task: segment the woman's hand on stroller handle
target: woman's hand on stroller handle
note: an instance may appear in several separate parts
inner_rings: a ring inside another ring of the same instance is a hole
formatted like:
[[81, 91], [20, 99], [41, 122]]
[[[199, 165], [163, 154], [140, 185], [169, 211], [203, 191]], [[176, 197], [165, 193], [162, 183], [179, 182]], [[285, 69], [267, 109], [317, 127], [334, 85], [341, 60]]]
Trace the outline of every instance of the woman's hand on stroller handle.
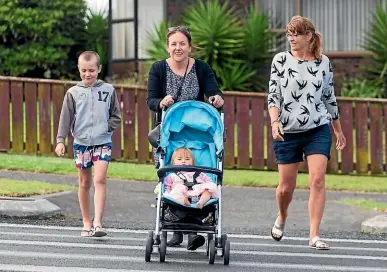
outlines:
[[170, 95], [168, 95], [164, 97], [160, 102], [160, 109], [163, 109], [164, 107], [168, 107], [175, 103], [175, 99]]
[[218, 108], [222, 107], [224, 103], [224, 100], [220, 95], [217, 95], [209, 97], [209, 101], [214, 107]]

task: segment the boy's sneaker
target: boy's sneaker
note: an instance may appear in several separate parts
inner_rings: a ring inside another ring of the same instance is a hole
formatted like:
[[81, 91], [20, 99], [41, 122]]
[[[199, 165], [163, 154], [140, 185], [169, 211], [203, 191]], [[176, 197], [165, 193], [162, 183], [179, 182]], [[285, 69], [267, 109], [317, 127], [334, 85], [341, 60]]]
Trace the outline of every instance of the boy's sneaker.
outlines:
[[95, 237], [102, 237], [107, 235], [106, 231], [100, 226], [95, 226], [93, 230], [92, 236]]

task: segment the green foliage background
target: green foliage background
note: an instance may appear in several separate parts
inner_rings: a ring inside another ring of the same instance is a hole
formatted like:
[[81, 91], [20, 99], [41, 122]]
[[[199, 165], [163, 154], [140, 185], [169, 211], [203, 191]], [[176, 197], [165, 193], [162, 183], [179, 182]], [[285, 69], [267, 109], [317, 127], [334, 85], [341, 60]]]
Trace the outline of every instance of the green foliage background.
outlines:
[[87, 8], [84, 0], [0, 0], [0, 74], [4, 75], [46, 78], [75, 78], [77, 74], [76, 58], [81, 51], [86, 50], [87, 41], [86, 28], [86, 12]]

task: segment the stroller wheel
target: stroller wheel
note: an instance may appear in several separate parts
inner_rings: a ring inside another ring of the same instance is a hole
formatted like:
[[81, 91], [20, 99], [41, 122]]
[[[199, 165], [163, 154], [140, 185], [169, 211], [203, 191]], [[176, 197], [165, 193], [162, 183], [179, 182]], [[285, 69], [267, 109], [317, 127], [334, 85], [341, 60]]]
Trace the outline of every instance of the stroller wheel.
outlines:
[[223, 248], [224, 254], [223, 259], [224, 257], [224, 265], [229, 265], [230, 255], [230, 241], [228, 240], [226, 240]]
[[209, 256], [209, 247], [210, 241], [215, 240], [213, 239], [213, 235], [214, 234], [210, 233], [207, 235], [206, 248], [206, 256]]
[[222, 254], [221, 256], [223, 257], [225, 253], [225, 244], [228, 239], [227, 234], [222, 234], [221, 237], [221, 242], [220, 240], [221, 245], [220, 245], [222, 248]]
[[160, 253], [160, 248], [161, 240], [165, 239], [166, 241], [167, 237], [167, 233], [166, 231], [162, 231], [156, 238], [156, 240], [155, 244], [158, 245], [159, 245], [158, 250]]
[[214, 264], [215, 261], [216, 251], [215, 241], [213, 240], [212, 239], [209, 243], [209, 264]]
[[165, 262], [166, 252], [167, 247], [166, 243], [167, 243], [166, 239], [161, 239], [160, 244], [159, 250], [160, 258], [160, 262]]
[[146, 262], [150, 262], [151, 256], [153, 249], [153, 231], [150, 231], [146, 240], [145, 258], [145, 260]]

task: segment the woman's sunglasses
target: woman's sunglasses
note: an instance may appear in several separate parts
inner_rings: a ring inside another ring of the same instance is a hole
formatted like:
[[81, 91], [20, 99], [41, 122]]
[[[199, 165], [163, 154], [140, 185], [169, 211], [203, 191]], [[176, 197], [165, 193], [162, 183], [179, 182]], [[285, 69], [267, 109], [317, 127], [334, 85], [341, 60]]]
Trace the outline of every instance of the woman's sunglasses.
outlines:
[[178, 27], [172, 27], [168, 28], [168, 32], [181, 31], [187, 32], [188, 33], [190, 32], [188, 27], [180, 26], [176, 26]]

